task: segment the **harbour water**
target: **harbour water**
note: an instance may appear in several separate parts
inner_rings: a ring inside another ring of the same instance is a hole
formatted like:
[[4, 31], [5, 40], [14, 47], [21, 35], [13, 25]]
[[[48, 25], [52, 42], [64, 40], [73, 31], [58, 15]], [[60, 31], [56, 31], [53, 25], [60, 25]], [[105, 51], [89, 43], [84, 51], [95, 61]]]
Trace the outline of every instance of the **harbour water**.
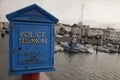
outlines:
[[55, 54], [55, 65], [56, 71], [52, 72], [49, 72], [48, 75], [50, 79], [51, 80], [120, 80], [120, 55], [116, 53], [116, 54], [103, 53], [99, 52], [98, 53], [97, 55], [95, 51], [91, 51], [93, 52], [90, 54], [80, 53], [74, 54], [76, 53], [69, 53], [63, 52]]
[[[115, 53], [115, 54], [104, 53], [98, 52], [98, 54], [95, 53], [97, 52], [90, 50], [93, 52], [89, 54], [81, 53], [73, 53], [59, 52], [55, 54], [55, 65], [56, 71], [52, 72], [48, 72], [47, 74], [50, 79], [51, 80], [120, 80], [120, 54]], [[18, 76], [8, 76], [8, 35], [6, 35], [4, 39], [1, 39], [0, 37], [0, 65], [3, 65], [1, 66], [0, 67], [0, 71], [3, 73], [0, 73], [0, 80], [21, 80], [21, 78], [18, 74]]]

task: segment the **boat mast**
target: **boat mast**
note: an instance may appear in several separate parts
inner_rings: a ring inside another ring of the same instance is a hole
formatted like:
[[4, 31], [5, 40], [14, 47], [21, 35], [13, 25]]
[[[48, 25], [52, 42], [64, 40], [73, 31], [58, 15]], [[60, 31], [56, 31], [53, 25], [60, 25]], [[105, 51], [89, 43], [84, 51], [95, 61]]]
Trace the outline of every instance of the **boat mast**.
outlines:
[[81, 24], [83, 21], [83, 15], [84, 5], [82, 3], [81, 14]]
[[[83, 17], [84, 5], [82, 3], [81, 10], [81, 20], [78, 25], [81, 27], [82, 30], [83, 22]], [[80, 39], [82, 37], [83, 33], [82, 31], [80, 34]]]

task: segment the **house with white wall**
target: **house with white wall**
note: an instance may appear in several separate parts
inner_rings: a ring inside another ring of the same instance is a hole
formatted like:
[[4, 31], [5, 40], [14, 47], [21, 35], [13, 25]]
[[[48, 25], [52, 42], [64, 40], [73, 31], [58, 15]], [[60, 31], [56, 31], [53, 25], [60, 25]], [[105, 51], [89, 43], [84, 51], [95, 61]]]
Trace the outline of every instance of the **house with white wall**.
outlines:
[[70, 32], [71, 30], [71, 26], [68, 24], [61, 24], [64, 26], [65, 30], [65, 31]]
[[90, 36], [97, 36], [103, 38], [103, 33], [104, 33], [103, 29], [99, 28], [90, 28], [89, 35]]
[[77, 24], [73, 24], [71, 27], [71, 36], [73, 37], [77, 37], [78, 32], [79, 28], [78, 30], [78, 25]]
[[106, 30], [109, 31], [109, 40], [116, 40], [117, 38], [116, 30], [113, 28], [107, 27]]
[[120, 31], [117, 31], [116, 34], [116, 39], [114, 39], [119, 41], [120, 39]]
[[[57, 23], [55, 26], [55, 33], [56, 35], [60, 33], [64, 35], [62, 36], [67, 36], [68, 38], [69, 34], [68, 34], [71, 30], [71, 26], [67, 24]], [[60, 30], [63, 29], [62, 31]]]
[[89, 36], [90, 26], [91, 25], [83, 25], [82, 21], [81, 23], [80, 21], [78, 24], [80, 36], [84, 36], [88, 37]]
[[61, 33], [60, 32], [60, 28], [63, 27], [64, 27], [61, 23], [57, 23], [56, 25], [55, 23], [55, 34]]

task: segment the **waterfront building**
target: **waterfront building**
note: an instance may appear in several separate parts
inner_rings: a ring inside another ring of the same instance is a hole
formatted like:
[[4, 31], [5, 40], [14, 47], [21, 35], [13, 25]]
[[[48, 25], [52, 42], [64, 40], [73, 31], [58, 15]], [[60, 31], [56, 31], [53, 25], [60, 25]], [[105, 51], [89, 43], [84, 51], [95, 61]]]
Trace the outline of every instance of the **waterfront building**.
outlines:
[[64, 35], [62, 36], [67, 36], [68, 37], [71, 30], [71, 26], [67, 24], [57, 23], [55, 26], [55, 32], [56, 36], [58, 34]]
[[55, 23], [55, 34], [56, 34], [60, 33], [60, 29], [64, 27], [61, 23], [57, 23], [56, 25]]
[[91, 25], [83, 25], [83, 36], [89, 37], [87, 36], [89, 36], [90, 26]]
[[116, 31], [114, 28], [107, 27], [104, 31], [103, 38], [103, 40], [108, 40], [112, 41], [117, 40], [117, 36]]
[[2, 29], [2, 23], [0, 21], [0, 32]]
[[98, 35], [101, 40], [103, 37], [103, 32], [104, 34], [103, 29], [99, 28], [90, 28], [89, 35], [91, 37], [98, 37]]
[[103, 35], [103, 40], [107, 40], [106, 41], [110, 40], [110, 31], [109, 31], [105, 29]]
[[90, 29], [90, 25], [83, 25], [83, 23], [81, 22], [78, 23], [80, 35], [82, 37], [86, 37], [86, 39], [89, 35]]
[[64, 37], [69, 37], [70, 36], [71, 26], [68, 24], [62, 24], [64, 27], [65, 32], [64, 33]]
[[60, 34], [59, 33], [63, 34], [64, 37], [69, 37], [71, 34], [73, 38], [74, 37], [75, 37], [79, 39], [84, 38], [85, 38], [88, 39], [86, 38], [95, 39], [108, 40], [109, 41], [110, 40], [115, 41], [116, 40], [120, 40], [120, 32], [115, 32], [117, 31], [113, 28], [107, 27], [106, 29], [98, 28], [90, 28], [90, 25], [84, 25], [82, 24], [84, 23], [80, 22], [77, 24], [73, 24], [71, 27], [69, 24], [65, 24], [61, 23], [56, 24], [55, 31], [56, 34]]
[[1, 34], [2, 28], [4, 28], [6, 33], [8, 34], [9, 32], [9, 26], [8, 22], [0, 22], [0, 32]]
[[107, 27], [107, 29], [105, 30], [109, 31], [110, 34], [109, 39], [110, 40], [116, 40], [117, 35], [116, 34], [116, 30], [113, 28]]
[[70, 32], [71, 30], [71, 26], [68, 24], [61, 24], [63, 25], [66, 32]]
[[77, 24], [73, 24], [71, 27], [71, 34], [69, 34], [73, 37], [77, 37], [78, 31], [79, 29]]
[[117, 31], [116, 34], [116, 40], [119, 41], [120, 41], [120, 31]]
[[55, 34], [59, 34], [64, 35], [65, 29], [66, 28], [62, 25], [64, 24], [58, 23], [55, 25]]

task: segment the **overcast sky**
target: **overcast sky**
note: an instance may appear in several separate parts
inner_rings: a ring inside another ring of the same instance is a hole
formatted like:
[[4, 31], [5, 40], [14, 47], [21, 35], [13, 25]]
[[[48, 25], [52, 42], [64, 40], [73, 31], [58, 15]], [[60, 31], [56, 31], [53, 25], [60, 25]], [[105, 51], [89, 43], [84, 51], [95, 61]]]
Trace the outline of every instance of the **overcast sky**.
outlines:
[[112, 28], [119, 28], [120, 20], [120, 0], [0, 0], [0, 11], [1, 21], [7, 21], [7, 18], [6, 20], [5, 15], [14, 11], [20, 9], [24, 7], [32, 4], [35, 3], [37, 4], [52, 14], [60, 20], [59, 22], [70, 24], [77, 23], [81, 21], [81, 8], [82, 4], [84, 4], [83, 17], [83, 23], [85, 24], [89, 24], [95, 26], [101, 26], [102, 28], [102, 25], [109, 26], [115, 26]]

